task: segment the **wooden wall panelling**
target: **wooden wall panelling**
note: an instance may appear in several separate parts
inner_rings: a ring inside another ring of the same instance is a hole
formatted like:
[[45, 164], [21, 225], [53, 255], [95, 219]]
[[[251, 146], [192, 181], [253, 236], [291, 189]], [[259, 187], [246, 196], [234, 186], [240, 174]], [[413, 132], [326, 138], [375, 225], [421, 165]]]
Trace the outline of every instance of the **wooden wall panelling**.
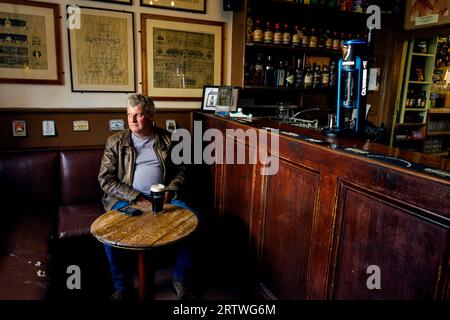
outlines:
[[[109, 120], [114, 119], [123, 119], [127, 128], [127, 120], [125, 108], [121, 109], [111, 108], [105, 109], [4, 109], [0, 110], [0, 149], [7, 150], [37, 148], [74, 147], [89, 146], [100, 146], [105, 144], [107, 138], [118, 131], [109, 131]], [[157, 110], [156, 119], [156, 125], [165, 128], [165, 119], [175, 119], [178, 126], [192, 130], [192, 110]], [[12, 126], [11, 122], [15, 120], [25, 120], [27, 129], [27, 137], [12, 137]], [[55, 120], [56, 136], [50, 137], [42, 135], [42, 120]], [[89, 120], [89, 131], [77, 132], [73, 131], [73, 120]]]
[[[330, 266], [332, 268], [328, 295], [329, 299], [436, 299], [442, 295], [443, 281], [446, 277], [448, 265], [448, 249], [447, 244], [449, 233], [449, 225], [437, 220], [430, 220], [430, 214], [403, 201], [398, 200], [342, 180], [339, 186], [339, 197], [337, 202], [338, 212], [336, 221], [337, 225], [335, 240], [333, 248], [335, 260]], [[372, 265], [379, 266], [381, 271], [381, 290], [369, 290], [366, 284], [367, 280], [371, 274], [367, 274], [367, 268]]]
[[278, 174], [268, 177], [267, 197], [266, 201], [265, 216], [263, 229], [260, 267], [262, 284], [271, 294], [279, 299], [306, 299], [307, 277], [310, 249], [313, 230], [313, 218], [317, 202], [320, 179], [320, 172], [281, 159]]

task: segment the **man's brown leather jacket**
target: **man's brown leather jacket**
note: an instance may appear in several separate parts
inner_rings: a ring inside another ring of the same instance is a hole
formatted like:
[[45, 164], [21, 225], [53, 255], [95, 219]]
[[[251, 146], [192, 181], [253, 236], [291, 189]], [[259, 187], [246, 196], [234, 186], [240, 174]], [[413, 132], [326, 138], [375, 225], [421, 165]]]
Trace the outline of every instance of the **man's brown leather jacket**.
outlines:
[[[102, 199], [103, 205], [106, 211], [111, 210], [112, 206], [118, 201], [127, 201], [132, 204], [141, 192], [132, 189], [133, 178], [135, 167], [136, 153], [132, 145], [130, 129], [120, 132], [109, 137], [107, 140], [105, 149], [98, 178], [100, 183], [100, 187], [105, 193]], [[176, 197], [184, 182], [185, 178], [185, 169], [184, 165], [175, 165], [171, 160], [172, 143], [170, 133], [160, 128], [154, 127], [154, 149], [161, 165], [166, 190], [174, 192]]]

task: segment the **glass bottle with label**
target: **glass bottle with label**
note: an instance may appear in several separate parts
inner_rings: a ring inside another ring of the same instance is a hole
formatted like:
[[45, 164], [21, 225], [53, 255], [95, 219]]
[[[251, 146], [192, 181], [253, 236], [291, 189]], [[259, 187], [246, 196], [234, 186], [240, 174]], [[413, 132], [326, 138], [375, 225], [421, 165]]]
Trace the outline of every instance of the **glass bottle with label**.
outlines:
[[260, 52], [257, 56], [257, 58], [254, 67], [251, 84], [255, 86], [262, 86], [264, 83], [264, 67], [263, 62], [262, 55]]
[[313, 82], [313, 75], [311, 70], [311, 66], [312, 65], [308, 64], [304, 73], [304, 87], [305, 89], [309, 89], [312, 88]]
[[332, 50], [336, 50], [336, 51], [340, 49], [340, 40], [338, 36], [338, 34], [335, 30], [333, 33], [332, 46]]
[[329, 88], [330, 76], [330, 75], [327, 64], [322, 66], [321, 82], [321, 86], [324, 90], [325, 89]]
[[270, 54], [267, 58], [266, 67], [265, 65], [264, 74], [264, 86], [273, 87], [274, 85], [274, 69], [272, 61], [272, 57]]
[[264, 44], [272, 44], [273, 42], [273, 30], [272, 32], [270, 22], [266, 22], [266, 28], [264, 32]]
[[330, 76], [329, 83], [329, 87], [331, 88], [335, 88], [337, 83], [337, 77], [336, 62], [332, 60], [329, 72], [329, 78]]
[[282, 33], [280, 29], [280, 25], [279, 23], [275, 23], [275, 30], [273, 34], [273, 44], [281, 44], [282, 40]]
[[316, 65], [314, 69], [313, 78], [313, 88], [316, 89], [320, 88], [321, 86], [321, 74], [320, 65]]
[[309, 33], [307, 32], [307, 28], [305, 27], [303, 27], [302, 32], [302, 46], [303, 48], [307, 48], [309, 45]]
[[292, 35], [292, 46], [295, 47], [299, 47], [301, 46], [302, 38], [302, 33], [298, 26], [297, 25], [293, 27], [295, 28], [294, 29]]
[[308, 47], [312, 49], [316, 49], [317, 47], [317, 42], [318, 40], [314, 26], [312, 29], [311, 27], [311, 33], [309, 39], [309, 43]]
[[325, 35], [325, 49], [329, 49], [328, 50], [332, 49], [333, 44], [333, 40], [332, 35], [330, 30], [328, 30], [330, 29], [326, 30]]
[[284, 31], [282, 37], [282, 44], [285, 45], [290, 45], [291, 43], [291, 34], [289, 29], [289, 25], [288, 24], [284, 24]]
[[285, 63], [285, 79], [286, 77], [285, 83], [285, 87], [293, 87], [295, 83], [295, 76], [292, 70], [288, 60], [286, 60]]
[[246, 43], [250, 43], [252, 42], [253, 26], [253, 21], [251, 17], [252, 16], [248, 16], [247, 18], [247, 22], [246, 39]]
[[284, 61], [280, 60], [277, 68], [275, 71], [275, 86], [280, 87], [284, 86], [285, 82], [285, 77], [286, 73], [283, 62]]
[[295, 87], [302, 88], [304, 87], [303, 78], [303, 70], [302, 59], [298, 58], [300, 59], [297, 59], [297, 63], [295, 71]]
[[263, 41], [263, 35], [264, 37], [263, 31], [260, 26], [260, 20], [257, 19], [255, 22], [255, 28], [253, 32], [253, 42], [256, 43], [262, 43]]

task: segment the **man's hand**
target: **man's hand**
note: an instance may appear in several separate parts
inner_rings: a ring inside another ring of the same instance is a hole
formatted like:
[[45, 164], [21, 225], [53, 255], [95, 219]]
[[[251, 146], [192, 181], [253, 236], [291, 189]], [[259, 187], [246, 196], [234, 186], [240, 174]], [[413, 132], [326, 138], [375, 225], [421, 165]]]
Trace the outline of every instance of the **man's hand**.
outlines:
[[170, 203], [170, 202], [174, 195], [173, 196], [173, 192], [167, 191], [165, 193], [165, 198], [164, 203]]
[[149, 205], [152, 203], [144, 197], [145, 196], [140, 195], [135, 199], [135, 203], [141, 205], [145, 205], [143, 206]]

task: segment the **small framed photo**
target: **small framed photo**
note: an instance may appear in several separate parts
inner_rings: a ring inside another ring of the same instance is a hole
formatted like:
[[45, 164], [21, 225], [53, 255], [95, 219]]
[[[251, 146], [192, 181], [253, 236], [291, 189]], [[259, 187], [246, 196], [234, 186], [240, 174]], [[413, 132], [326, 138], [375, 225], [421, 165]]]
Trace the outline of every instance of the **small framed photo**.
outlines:
[[56, 136], [55, 123], [53, 120], [45, 120], [43, 121], [42, 122], [42, 132], [43, 136]]
[[202, 110], [207, 111], [215, 111], [218, 100], [218, 98], [219, 86], [204, 86], [203, 91], [202, 106]]
[[168, 119], [167, 121], [166, 119], [166, 130], [170, 132], [172, 132], [176, 130], [176, 121], [172, 119]]
[[89, 131], [89, 121], [85, 120], [76, 120], [74, 121], [73, 122], [73, 130], [76, 131]]
[[14, 137], [24, 137], [27, 135], [26, 126], [26, 122], [23, 120], [14, 120], [16, 121], [12, 121], [12, 132]]
[[120, 131], [125, 129], [125, 123], [123, 119], [113, 119], [109, 120], [109, 130], [112, 131]]

